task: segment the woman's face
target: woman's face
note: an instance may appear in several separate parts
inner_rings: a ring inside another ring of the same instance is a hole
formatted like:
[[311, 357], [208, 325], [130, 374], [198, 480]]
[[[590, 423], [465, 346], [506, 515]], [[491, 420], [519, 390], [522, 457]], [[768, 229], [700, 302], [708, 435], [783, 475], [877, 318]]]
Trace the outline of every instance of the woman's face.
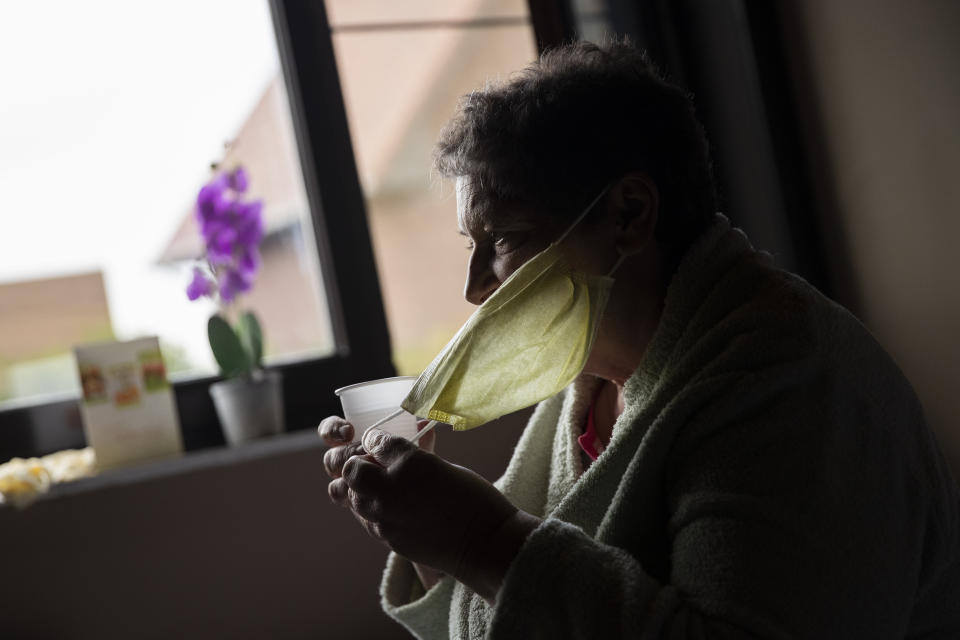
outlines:
[[457, 210], [460, 232], [467, 240], [467, 247], [470, 252], [464, 294], [465, 300], [478, 306], [491, 295], [512, 273], [528, 260], [547, 247], [559, 234], [547, 217], [528, 210], [508, 206], [497, 210], [490, 208], [483, 210], [472, 207], [462, 179], [457, 180]]
[[[478, 305], [488, 298], [512, 273], [527, 261], [546, 248], [560, 236], [571, 221], [565, 221], [560, 226], [555, 218], [529, 209], [506, 205], [500, 208], [481, 209], [473, 206], [470, 200], [466, 181], [460, 177], [457, 181], [457, 210], [460, 233], [467, 238], [467, 247], [470, 252], [464, 296], [468, 302]], [[596, 232], [588, 233], [586, 226], [581, 225], [576, 232], [567, 237], [562, 244], [570, 262], [590, 272], [599, 272], [595, 265], [606, 265], [609, 260], [606, 242], [601, 241]], [[587, 216], [600, 214], [596, 211]]]

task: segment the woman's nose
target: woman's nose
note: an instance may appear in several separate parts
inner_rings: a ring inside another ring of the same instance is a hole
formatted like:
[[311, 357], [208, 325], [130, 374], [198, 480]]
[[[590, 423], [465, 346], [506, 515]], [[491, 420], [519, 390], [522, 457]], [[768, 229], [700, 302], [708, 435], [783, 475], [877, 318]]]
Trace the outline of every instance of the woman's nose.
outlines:
[[473, 249], [468, 265], [468, 272], [464, 292], [464, 296], [467, 301], [475, 305], [479, 305], [497, 289], [501, 283], [491, 269], [488, 262], [480, 251]]

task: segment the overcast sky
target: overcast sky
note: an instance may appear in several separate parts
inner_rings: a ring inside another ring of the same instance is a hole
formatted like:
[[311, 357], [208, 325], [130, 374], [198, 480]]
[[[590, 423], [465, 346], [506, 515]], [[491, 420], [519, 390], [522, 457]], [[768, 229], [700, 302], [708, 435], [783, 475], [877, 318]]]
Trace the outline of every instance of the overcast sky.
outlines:
[[43, 1], [0, 3], [0, 75], [3, 97], [0, 107], [0, 194], [4, 232], [0, 236], [0, 282], [99, 268], [115, 268], [156, 255], [190, 203], [212, 160], [218, 159], [224, 141], [236, 131], [279, 66], [269, 13], [264, 0], [168, 0], [157, 4], [125, 0]]

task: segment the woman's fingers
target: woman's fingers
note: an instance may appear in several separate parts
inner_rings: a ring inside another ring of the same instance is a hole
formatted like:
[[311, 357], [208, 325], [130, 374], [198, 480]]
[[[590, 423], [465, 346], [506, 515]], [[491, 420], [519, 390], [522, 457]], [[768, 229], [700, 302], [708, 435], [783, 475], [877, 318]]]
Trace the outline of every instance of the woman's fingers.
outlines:
[[369, 535], [385, 543], [379, 524], [368, 519], [363, 516], [353, 507], [354, 493], [341, 478], [330, 483], [328, 490], [333, 501], [349, 509], [354, 518], [362, 525]]
[[370, 459], [384, 467], [389, 467], [396, 463], [402, 458], [417, 452], [417, 446], [406, 439], [389, 433], [377, 428], [367, 429], [362, 439], [363, 447]]
[[347, 500], [353, 512], [368, 521], [377, 524], [383, 519], [382, 502], [372, 495], [359, 493], [349, 488]]
[[349, 459], [344, 466], [342, 478], [348, 487], [348, 501], [353, 511], [368, 521], [379, 523], [383, 516], [382, 499], [389, 491], [389, 482], [386, 475], [386, 470], [378, 464], [369, 456], [355, 456]]
[[370, 536], [386, 544], [380, 528], [376, 523], [368, 521], [354, 511], [350, 511], [359, 523], [360, 523]]
[[353, 456], [363, 453], [363, 448], [361, 443], [355, 443], [336, 447], [327, 450], [324, 455], [324, 466], [327, 473], [331, 478], [340, 478], [344, 464]]
[[331, 416], [324, 419], [318, 427], [318, 433], [326, 445], [332, 447], [340, 446], [349, 443], [353, 441], [355, 432], [353, 427], [349, 422], [338, 416]]
[[359, 493], [350, 488], [351, 487], [341, 478], [328, 483], [328, 493], [332, 501], [339, 506], [349, 509], [354, 516], [361, 522], [371, 535], [378, 538], [382, 538], [378, 525], [378, 522], [382, 516], [381, 502], [371, 495]]
[[389, 489], [385, 469], [372, 460], [371, 456], [353, 455], [342, 466], [342, 475], [328, 484], [328, 492], [332, 501], [341, 506], [347, 507], [367, 521], [378, 523], [382, 516], [382, 497]]
[[386, 476], [386, 469], [375, 462], [371, 455], [355, 455], [347, 460], [342, 469], [342, 478], [352, 490], [365, 495], [379, 495], [385, 493], [388, 488], [388, 482]]
[[328, 494], [332, 502], [343, 507], [349, 507], [348, 496], [349, 487], [342, 478], [338, 478], [328, 484]]
[[361, 442], [353, 443], [354, 427], [339, 416], [332, 416], [323, 420], [318, 427], [318, 433], [326, 445], [332, 447], [324, 453], [324, 466], [327, 473], [333, 479], [328, 485], [328, 495], [333, 503], [349, 509], [368, 534], [385, 543], [378, 521], [381, 515], [382, 502], [378, 498], [379, 492], [386, 490], [385, 470], [370, 457], [366, 456]]

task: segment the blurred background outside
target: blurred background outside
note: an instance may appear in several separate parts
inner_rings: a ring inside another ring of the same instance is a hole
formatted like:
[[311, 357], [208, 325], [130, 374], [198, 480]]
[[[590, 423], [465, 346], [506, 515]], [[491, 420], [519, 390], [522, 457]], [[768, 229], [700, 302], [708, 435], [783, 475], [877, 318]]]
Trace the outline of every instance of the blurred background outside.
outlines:
[[[431, 151], [440, 131], [453, 114], [458, 98], [489, 81], [501, 80], [536, 58], [536, 47], [525, 0], [466, 0], [441, 4], [432, 0], [409, 0], [399, 4], [377, 0], [327, 0], [334, 46], [360, 180], [363, 187], [395, 362], [399, 375], [418, 375], [474, 310], [462, 297], [468, 254], [458, 232], [453, 187], [431, 173]], [[451, 26], [435, 26], [446, 21]]]

